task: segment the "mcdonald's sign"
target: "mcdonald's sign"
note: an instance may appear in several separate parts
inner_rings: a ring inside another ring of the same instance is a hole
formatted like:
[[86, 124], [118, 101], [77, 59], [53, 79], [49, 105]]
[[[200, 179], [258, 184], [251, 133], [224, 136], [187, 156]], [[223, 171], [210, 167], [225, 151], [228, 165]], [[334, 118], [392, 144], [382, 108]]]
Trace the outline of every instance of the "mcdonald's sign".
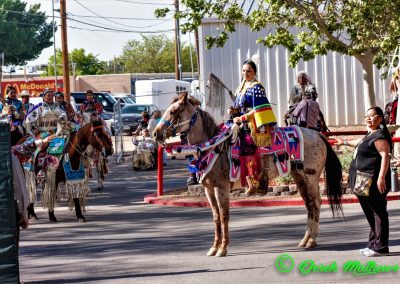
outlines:
[[[56, 89], [55, 80], [42, 80], [38, 79], [40, 80], [26, 81], [25, 80], [19, 81], [2, 81], [1, 84], [1, 95], [5, 97], [6, 95], [6, 91], [9, 86], [13, 86], [17, 89], [17, 94], [24, 90], [28, 90], [31, 95], [31, 97], [37, 97], [47, 88], [53, 89], [54, 90]], [[57, 84], [58, 86], [57, 90], [62, 92], [63, 90], [63, 80], [61, 79], [62, 80], [57, 80]]]

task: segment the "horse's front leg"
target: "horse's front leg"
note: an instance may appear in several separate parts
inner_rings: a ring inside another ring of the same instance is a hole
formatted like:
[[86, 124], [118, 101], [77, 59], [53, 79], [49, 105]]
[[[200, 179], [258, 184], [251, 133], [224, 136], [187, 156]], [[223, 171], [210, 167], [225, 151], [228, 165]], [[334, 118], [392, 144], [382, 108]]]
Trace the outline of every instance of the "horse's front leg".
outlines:
[[78, 222], [82, 223], [85, 222], [86, 222], [86, 220], [82, 213], [82, 209], [80, 208], [82, 208], [80, 200], [80, 198], [75, 198], [73, 199], [75, 208], [76, 215]]
[[97, 190], [99, 190], [99, 191], [104, 189], [103, 183], [104, 177], [104, 159], [100, 154], [100, 156], [96, 164], [97, 174], [97, 181], [98, 187], [97, 185]]
[[217, 187], [214, 189], [216, 197], [218, 204], [219, 212], [219, 216], [221, 224], [222, 232], [222, 241], [221, 245], [218, 250], [216, 256], [225, 256], [227, 253], [227, 247], [229, 243], [229, 217], [230, 211], [229, 213], [230, 193], [230, 186], [227, 186], [223, 187]]
[[205, 187], [205, 192], [209, 203], [212, 210], [214, 225], [214, 230], [215, 232], [214, 237], [214, 241], [212, 246], [209, 250], [207, 254], [207, 256], [215, 256], [217, 253], [220, 246], [222, 242], [222, 236], [221, 223], [219, 213], [218, 203], [216, 199], [214, 191], [212, 187]]

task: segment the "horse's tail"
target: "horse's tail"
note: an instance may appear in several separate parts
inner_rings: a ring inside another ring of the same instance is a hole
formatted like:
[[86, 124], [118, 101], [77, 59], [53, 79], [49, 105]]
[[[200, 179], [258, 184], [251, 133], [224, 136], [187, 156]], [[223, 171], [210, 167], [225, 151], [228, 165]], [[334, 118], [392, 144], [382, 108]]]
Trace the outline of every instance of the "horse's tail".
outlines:
[[344, 216], [343, 211], [341, 199], [342, 197], [342, 167], [339, 159], [331, 146], [326, 138], [321, 133], [320, 135], [326, 146], [327, 152], [327, 157], [325, 163], [325, 174], [326, 178], [325, 181], [325, 185], [327, 190], [327, 194], [330, 206], [332, 211], [333, 217], [338, 216]]

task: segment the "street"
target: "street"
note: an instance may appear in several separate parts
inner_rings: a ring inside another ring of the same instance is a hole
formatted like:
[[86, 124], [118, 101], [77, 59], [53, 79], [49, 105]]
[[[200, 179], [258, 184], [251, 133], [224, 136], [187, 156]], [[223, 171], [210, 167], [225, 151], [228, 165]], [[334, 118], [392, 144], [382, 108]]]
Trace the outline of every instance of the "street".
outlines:
[[[355, 276], [342, 271], [342, 265], [349, 260], [359, 260], [364, 264], [371, 260], [380, 265], [397, 265], [400, 261], [400, 217], [398, 200], [389, 202], [391, 256], [370, 259], [359, 254], [357, 250], [364, 247], [368, 237], [369, 227], [358, 203], [344, 206], [346, 221], [333, 221], [328, 205], [322, 207], [319, 246], [311, 250], [302, 250], [295, 248], [305, 232], [306, 211], [304, 207], [281, 207], [231, 208], [230, 236], [231, 240], [227, 257], [219, 258], [205, 256], [213, 241], [213, 224], [210, 208], [191, 208], [151, 205], [142, 202], [145, 195], [156, 191], [156, 171], [132, 172], [129, 156], [126, 161], [117, 165], [111, 160], [111, 171], [106, 180], [104, 191], [97, 191], [93, 179], [90, 184], [92, 191], [89, 198], [85, 224], [76, 222], [75, 213], [68, 210], [66, 202], [62, 202], [55, 210], [59, 223], [49, 223], [47, 212], [36, 205], [39, 220], [31, 222], [29, 229], [21, 232], [20, 253], [20, 279], [25, 283], [284, 283], [292, 282], [303, 283], [377, 283], [392, 283], [398, 279], [398, 272], [381, 273], [374, 275]], [[170, 161], [164, 172], [166, 190], [185, 185], [188, 174], [184, 160]], [[316, 264], [330, 264], [336, 260], [338, 272], [317, 272], [301, 275], [297, 267], [299, 263], [307, 259], [314, 260]], [[282, 254], [288, 254], [294, 258], [295, 266], [289, 274], [277, 271], [275, 260]]]

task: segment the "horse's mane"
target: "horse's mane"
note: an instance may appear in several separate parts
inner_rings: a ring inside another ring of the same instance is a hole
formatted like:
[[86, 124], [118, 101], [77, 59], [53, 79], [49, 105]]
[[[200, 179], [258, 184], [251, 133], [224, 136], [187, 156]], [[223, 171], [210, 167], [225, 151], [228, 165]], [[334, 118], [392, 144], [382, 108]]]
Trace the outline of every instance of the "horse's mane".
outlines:
[[203, 121], [203, 127], [209, 139], [210, 139], [215, 136], [218, 132], [218, 127], [214, 118], [207, 112], [206, 111], [199, 108], [198, 109], [199, 114]]

